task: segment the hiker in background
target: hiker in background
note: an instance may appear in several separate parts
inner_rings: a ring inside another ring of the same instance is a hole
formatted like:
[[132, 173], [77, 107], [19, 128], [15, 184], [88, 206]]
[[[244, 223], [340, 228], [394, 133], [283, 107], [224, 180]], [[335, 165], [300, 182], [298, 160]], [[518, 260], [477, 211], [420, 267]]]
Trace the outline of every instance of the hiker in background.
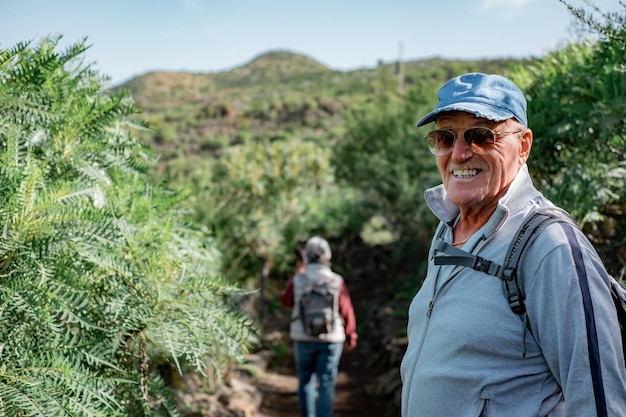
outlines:
[[407, 350], [401, 364], [403, 417], [512, 417], [557, 417], [626, 416], [626, 375], [616, 311], [611, 299], [609, 276], [590, 242], [578, 228], [566, 223], [551, 223], [526, 250], [519, 269], [524, 276], [526, 316], [515, 314], [504, 295], [502, 280], [472, 267], [436, 264], [434, 245], [439, 236], [448, 245], [501, 265], [505, 264], [505, 253], [519, 226], [538, 208], [554, 206], [533, 185], [526, 164], [534, 137], [527, 125], [526, 102], [522, 90], [503, 76], [468, 73], [452, 79], [440, 88], [436, 108], [416, 123], [418, 127], [434, 122], [437, 127], [426, 136], [427, 145], [436, 158], [443, 184], [425, 191], [425, 200], [440, 222], [429, 256], [427, 276], [409, 308]]
[[[329, 244], [325, 239], [316, 236], [309, 239], [305, 246], [306, 267], [300, 268], [294, 277], [289, 280], [279, 298], [282, 305], [286, 307], [292, 307], [290, 334], [293, 344], [296, 370], [298, 378], [299, 411], [301, 417], [331, 417], [335, 393], [335, 385], [340, 359], [344, 348], [350, 350], [356, 347], [357, 339], [355, 315], [348, 290], [342, 277], [332, 271], [330, 267], [332, 254]], [[312, 325], [305, 326], [306, 319], [302, 316], [306, 313], [302, 303], [312, 288], [318, 288], [324, 286], [332, 295], [332, 314], [326, 314], [330, 321], [322, 330], [312, 331]]]

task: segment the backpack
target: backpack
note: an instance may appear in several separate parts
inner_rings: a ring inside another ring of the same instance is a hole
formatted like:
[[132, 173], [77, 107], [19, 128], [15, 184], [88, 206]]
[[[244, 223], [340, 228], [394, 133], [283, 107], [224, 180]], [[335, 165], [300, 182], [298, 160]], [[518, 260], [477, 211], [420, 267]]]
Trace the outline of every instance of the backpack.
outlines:
[[307, 285], [300, 298], [299, 305], [299, 315], [306, 333], [311, 336], [318, 337], [322, 334], [330, 333], [334, 328], [337, 314], [336, 307], [338, 305], [339, 289], [339, 285], [332, 285], [327, 278], [323, 280]]
[[[525, 249], [530, 246], [540, 233], [550, 224], [556, 222], [565, 222], [577, 227], [574, 221], [567, 212], [557, 207], [547, 207], [539, 209], [522, 224], [508, 247], [503, 266], [464, 251], [442, 241], [443, 227], [440, 231], [438, 237], [434, 243], [434, 251], [445, 254], [434, 256], [434, 265], [459, 265], [471, 268], [497, 277], [502, 280], [504, 292], [512, 310], [522, 318], [525, 328], [529, 328], [526, 313], [523, 275], [518, 270], [518, 264], [523, 255]], [[618, 282], [610, 275], [610, 286], [611, 296], [616, 309], [622, 342], [624, 359], [626, 362], [626, 285]], [[577, 270], [585, 265], [576, 265]]]

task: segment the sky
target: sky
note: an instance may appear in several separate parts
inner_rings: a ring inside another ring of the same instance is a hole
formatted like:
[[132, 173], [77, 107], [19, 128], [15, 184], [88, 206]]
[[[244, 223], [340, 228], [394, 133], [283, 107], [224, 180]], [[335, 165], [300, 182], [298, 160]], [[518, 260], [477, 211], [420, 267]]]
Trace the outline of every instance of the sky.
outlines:
[[[71, 45], [85, 38], [90, 46], [84, 57], [99, 72], [110, 77], [113, 86], [137, 76], [154, 71], [209, 73], [225, 71], [244, 65], [263, 53], [279, 50], [298, 53], [309, 57], [332, 69], [344, 71], [375, 67], [380, 62], [390, 63], [400, 59], [408, 61], [436, 57], [452, 59], [515, 58], [540, 57], [573, 40], [579, 40], [572, 16], [560, 0], [0, 0], [0, 48], [9, 48], [19, 42], [32, 41], [35, 45], [43, 37], [61, 35], [60, 48]], [[618, 0], [591, 0], [603, 11], [624, 11]], [[567, 0], [574, 6], [584, 5], [583, 0]]]

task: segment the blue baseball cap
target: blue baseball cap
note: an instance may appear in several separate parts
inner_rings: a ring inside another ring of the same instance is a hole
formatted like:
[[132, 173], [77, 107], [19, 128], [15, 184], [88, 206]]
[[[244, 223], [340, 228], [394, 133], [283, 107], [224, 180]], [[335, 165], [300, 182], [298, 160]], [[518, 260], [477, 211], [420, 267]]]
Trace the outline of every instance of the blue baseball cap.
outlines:
[[500, 121], [514, 118], [527, 128], [526, 100], [522, 91], [510, 80], [502, 76], [493, 74], [489, 75], [480, 73], [468, 73], [452, 79], [442, 86], [438, 92], [439, 102], [435, 109], [419, 120], [416, 125], [418, 127], [435, 121], [439, 113], [451, 111], [461, 111], [471, 113], [479, 117], [495, 121]]

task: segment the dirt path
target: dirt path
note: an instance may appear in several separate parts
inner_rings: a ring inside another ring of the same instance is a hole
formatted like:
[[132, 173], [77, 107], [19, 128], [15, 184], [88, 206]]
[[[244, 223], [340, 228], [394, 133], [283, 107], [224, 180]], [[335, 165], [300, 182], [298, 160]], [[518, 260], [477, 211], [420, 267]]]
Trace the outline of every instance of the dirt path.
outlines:
[[[367, 387], [374, 383], [372, 376], [368, 374], [358, 351], [344, 352], [340, 363], [336, 389], [333, 417], [390, 417], [397, 415], [397, 411], [389, 403], [385, 398], [375, 396], [369, 393]], [[269, 371], [255, 384], [263, 394], [264, 399], [260, 411], [269, 417], [299, 417], [298, 411], [297, 380], [293, 367], [285, 367]]]

